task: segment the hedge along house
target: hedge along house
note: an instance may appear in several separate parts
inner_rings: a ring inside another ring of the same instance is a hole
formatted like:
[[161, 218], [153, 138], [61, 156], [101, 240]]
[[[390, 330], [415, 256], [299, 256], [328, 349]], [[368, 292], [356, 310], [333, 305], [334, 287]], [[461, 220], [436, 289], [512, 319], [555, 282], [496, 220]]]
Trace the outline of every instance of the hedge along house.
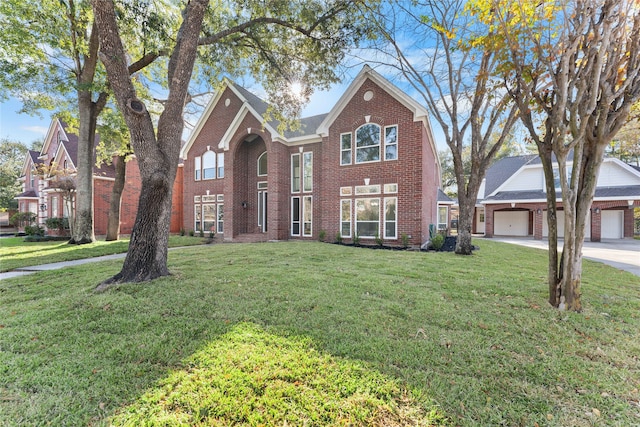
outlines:
[[360, 238], [362, 243], [379, 238], [387, 245], [399, 245], [404, 240], [416, 246], [429, 238], [429, 225], [437, 223], [440, 170], [427, 112], [416, 102], [366, 65], [329, 113], [301, 119], [299, 131], [279, 132], [277, 122], [265, 120], [269, 105], [246, 90], [229, 81], [210, 101], [181, 153], [184, 163], [184, 229], [222, 234], [225, 241], [272, 241], [294, 239], [318, 239], [322, 234], [328, 240]]

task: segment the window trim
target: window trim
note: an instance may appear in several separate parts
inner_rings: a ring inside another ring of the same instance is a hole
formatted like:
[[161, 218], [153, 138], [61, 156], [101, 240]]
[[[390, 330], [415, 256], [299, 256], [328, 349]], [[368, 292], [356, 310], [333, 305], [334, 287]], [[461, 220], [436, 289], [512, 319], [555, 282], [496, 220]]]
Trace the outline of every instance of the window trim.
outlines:
[[202, 158], [201, 156], [198, 156], [194, 157], [194, 180], [196, 181], [200, 181], [202, 177]]
[[[302, 235], [305, 237], [312, 237], [313, 233], [313, 195], [306, 195], [302, 197], [302, 206], [301, 204], [302, 212], [301, 218], [302, 228]], [[309, 224], [309, 233], [306, 232], [306, 224]], [[309, 204], [307, 208], [305, 201], [308, 200]], [[308, 221], [305, 219], [308, 213]]]
[[[394, 240], [398, 238], [397, 234], [398, 216], [398, 197], [384, 197], [383, 213], [383, 219], [382, 217], [383, 225], [383, 239]], [[387, 220], [386, 214], [387, 212], [387, 203], [390, 201], [394, 201], [395, 207], [395, 216], [393, 220]], [[394, 223], [394, 235], [387, 235], [387, 223]]]
[[[398, 140], [399, 138], [398, 133], [399, 129], [397, 124], [393, 124], [395, 125], [384, 126], [384, 161], [393, 161], [398, 160], [399, 156], [398, 147]], [[392, 144], [387, 144], [387, 129], [391, 129], [389, 128], [395, 128], [396, 130], [396, 135], [395, 142]], [[395, 158], [391, 159], [387, 159], [387, 146], [395, 146], [396, 151], [395, 156]]]
[[[382, 127], [376, 123], [369, 122], [362, 125], [356, 129], [355, 134], [355, 144], [351, 144], [354, 146], [354, 164], [362, 164], [373, 163], [382, 161], [383, 157], [380, 151], [382, 147], [383, 143], [382, 138]], [[366, 126], [374, 126], [378, 128], [378, 142], [377, 144], [360, 147], [358, 147], [358, 131], [359, 131]], [[377, 146], [378, 152], [377, 160], [358, 161], [358, 150], [373, 148]]]
[[[290, 235], [298, 237], [301, 235], [302, 227], [301, 228], [302, 222], [302, 217], [300, 212], [301, 208], [301, 196], [297, 195], [291, 197], [291, 214]], [[294, 227], [297, 223], [298, 232], [296, 234], [294, 231]], [[295, 209], [295, 205], [294, 200], [297, 200], [298, 209]], [[297, 220], [295, 219], [297, 213]]]
[[[344, 238], [351, 238], [353, 233], [353, 204], [352, 199], [341, 199], [340, 202], [340, 236]], [[348, 204], [349, 210], [349, 218], [347, 222], [343, 218], [344, 210], [343, 208], [345, 204]], [[348, 221], [349, 227], [349, 235], [343, 234], [343, 224], [347, 223]]]
[[219, 202], [216, 206], [216, 230], [218, 234], [224, 234], [224, 204]]
[[[352, 165], [353, 163], [353, 136], [351, 132], [346, 132], [348, 133], [341, 133], [340, 136], [340, 165], [343, 166], [348, 165]], [[343, 146], [343, 136], [349, 136], [349, 148], [345, 149]], [[343, 162], [343, 153], [345, 152], [349, 152], [349, 163]]]
[[263, 156], [267, 156], [267, 152], [266, 150], [258, 156], [257, 161], [257, 176], [268, 176], [268, 157], [266, 157], [266, 158], [267, 165], [266, 163], [267, 172], [266, 170], [263, 174], [259, 173], [261, 172], [261, 169], [260, 164], [263, 157]]
[[[216, 165], [217, 157], [216, 153], [212, 151], [208, 150], [201, 156], [201, 162], [202, 170], [201, 174], [202, 180], [211, 180], [216, 179], [217, 169]], [[205, 165], [205, 155], [207, 159], [212, 158], [212, 168], [209, 163], [209, 165]], [[206, 177], [205, 171], [211, 171], [213, 172], [211, 177]], [[210, 166], [211, 167], [206, 167], [206, 166]]]
[[[355, 217], [355, 231], [358, 232], [358, 223], [375, 223], [377, 226], [377, 230], [378, 238], [380, 235], [380, 197], [368, 197], [366, 198], [356, 198], [355, 201], [356, 208], [354, 213]], [[372, 221], [366, 220], [358, 221], [358, 202], [362, 201], [366, 201], [368, 200], [377, 200], [378, 206], [377, 212], [378, 216], [377, 221]], [[376, 235], [362, 235], [358, 233], [359, 238], [370, 239], [375, 239]]]
[[[291, 155], [291, 193], [300, 193], [302, 186], [302, 181], [301, 158], [300, 153], [295, 153]], [[294, 163], [294, 158], [297, 158], [298, 165], [298, 174], [296, 177]], [[297, 184], [297, 190], [296, 187], [296, 182]]]
[[[302, 162], [301, 169], [302, 181], [301, 185], [303, 193], [308, 193], [313, 191], [313, 152], [310, 151], [302, 153]], [[309, 162], [309, 175], [307, 175], [307, 159]]]
[[224, 178], [224, 152], [219, 152], [221, 153], [217, 153], [217, 155], [216, 174], [218, 179]]

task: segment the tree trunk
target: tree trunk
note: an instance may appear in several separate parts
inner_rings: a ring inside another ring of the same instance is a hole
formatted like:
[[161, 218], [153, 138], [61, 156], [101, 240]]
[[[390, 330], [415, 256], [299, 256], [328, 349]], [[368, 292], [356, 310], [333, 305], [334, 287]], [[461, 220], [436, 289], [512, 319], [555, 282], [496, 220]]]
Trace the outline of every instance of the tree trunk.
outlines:
[[[458, 232], [456, 244], [455, 253], [461, 255], [472, 255], [472, 227], [473, 223], [476, 198], [464, 197], [459, 200]], [[477, 190], [475, 194], [477, 195]]]
[[73, 228], [73, 233], [69, 242], [71, 244], [82, 244], [94, 242], [95, 238], [93, 224], [93, 179], [94, 147], [96, 124], [96, 118], [93, 113], [93, 109], [90, 92], [78, 90], [79, 108], [79, 121], [77, 158], [75, 226]]
[[147, 281], [170, 274], [167, 265], [168, 241], [171, 211], [172, 183], [171, 174], [167, 172], [166, 174], [156, 174], [150, 179], [143, 178], [138, 210], [129, 245], [129, 249], [122, 268], [118, 274], [100, 284], [95, 291], [102, 291], [114, 284], [132, 282], [142, 282]]
[[120, 211], [122, 194], [125, 185], [126, 171], [125, 155], [119, 155], [114, 163], [115, 169], [115, 179], [111, 195], [108, 219], [106, 241], [111, 241], [118, 240], [120, 232]]
[[138, 159], [142, 184], [137, 214], [127, 254], [121, 272], [99, 285], [95, 290], [100, 291], [107, 289], [111, 284], [129, 282], [142, 282], [168, 275], [167, 258], [173, 184], [177, 171], [183, 126], [183, 113], [187, 92], [197, 53], [198, 40], [208, 0], [195, 0], [188, 2], [183, 13], [183, 21], [168, 64], [169, 95], [164, 110], [158, 119], [157, 136], [152, 119], [143, 102], [137, 98], [125, 59], [126, 55], [118, 29], [113, 1], [92, 0], [95, 18], [100, 34], [102, 59], [108, 74], [110, 84], [130, 132], [131, 144]]

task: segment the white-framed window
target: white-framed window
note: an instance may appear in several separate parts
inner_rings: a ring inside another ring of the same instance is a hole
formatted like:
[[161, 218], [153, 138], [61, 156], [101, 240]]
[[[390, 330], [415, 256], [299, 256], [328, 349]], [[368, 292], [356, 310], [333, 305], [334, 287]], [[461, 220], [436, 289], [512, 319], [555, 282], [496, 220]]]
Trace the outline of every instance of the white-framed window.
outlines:
[[210, 151], [206, 151], [202, 156], [202, 179], [207, 180], [216, 178], [216, 153]]
[[448, 211], [448, 207], [446, 206], [439, 206], [438, 209], [438, 229], [441, 230], [447, 229]]
[[340, 215], [341, 219], [340, 228], [340, 233], [341, 237], [345, 237], [349, 238], [352, 234], [351, 225], [351, 214], [352, 202], [349, 198], [345, 200], [341, 200], [340, 209]]
[[301, 221], [300, 210], [301, 212], [300, 198], [299, 196], [295, 196], [291, 198], [291, 236], [300, 236], [301, 231], [300, 227], [301, 225]]
[[367, 194], [380, 194], [381, 190], [381, 186], [379, 185], [365, 185], [361, 186], [356, 186], [355, 189], [355, 193], [356, 195]]
[[398, 125], [393, 125], [391, 126], [385, 126], [385, 137], [384, 139], [385, 151], [384, 160], [397, 160], [398, 156]]
[[350, 165], [352, 162], [352, 133], [345, 133], [340, 135], [341, 147], [341, 165]]
[[224, 152], [220, 152], [222, 153], [217, 153], [217, 177], [220, 178], [224, 178]]
[[356, 130], [355, 163], [363, 163], [379, 161], [380, 159], [380, 135], [381, 129], [379, 125], [372, 123], [367, 123]]
[[221, 234], [224, 232], [224, 228], [223, 223], [224, 225], [224, 205], [222, 204], [217, 204], [217, 233]]
[[266, 181], [261, 181], [257, 183], [257, 189], [260, 190], [267, 190], [268, 188], [268, 182]]
[[313, 190], [313, 152], [304, 152], [303, 155], [303, 192], [309, 192]]
[[218, 202], [224, 202], [224, 195], [222, 194], [218, 194], [216, 200]]
[[195, 204], [194, 207], [194, 230], [197, 232], [201, 230], [202, 230], [202, 218], [201, 205], [199, 204]]
[[194, 195], [194, 203], [199, 203], [201, 201], [201, 197], [200, 195], [196, 195], [195, 197]]
[[388, 197], [384, 199], [384, 239], [397, 239], [397, 197]]
[[194, 169], [195, 173], [194, 177], [195, 181], [197, 181], [201, 180], [201, 176], [202, 158], [198, 156], [194, 158]]
[[216, 196], [214, 195], [203, 195], [201, 198], [202, 203], [212, 203], [216, 201]]
[[352, 191], [353, 191], [352, 187], [341, 187], [340, 190], [340, 195], [343, 196], [348, 196], [352, 195]]
[[257, 164], [257, 175], [260, 176], [267, 176], [267, 168], [268, 164], [267, 159], [267, 152], [265, 151], [258, 157]]
[[58, 208], [58, 196], [53, 196], [52, 195], [50, 205], [51, 203], [51, 217], [53, 218], [57, 218], [59, 213]]
[[313, 207], [312, 200], [312, 196], [303, 196], [303, 210], [302, 208], [303, 213], [302, 218], [303, 216], [303, 236], [307, 237], [312, 236], [312, 211]]
[[216, 231], [216, 204], [203, 204], [202, 207], [203, 231], [205, 232]]
[[387, 194], [396, 194], [398, 191], [398, 184], [396, 183], [392, 183], [394, 184], [384, 184], [384, 193]]
[[359, 237], [364, 238], [373, 238], [380, 235], [379, 225], [380, 226], [380, 198], [363, 198], [361, 199], [356, 199], [356, 216], [355, 220], [356, 224], [356, 231]]
[[292, 154], [291, 159], [291, 192], [296, 193], [300, 192], [301, 186], [301, 181], [300, 158], [300, 154]]

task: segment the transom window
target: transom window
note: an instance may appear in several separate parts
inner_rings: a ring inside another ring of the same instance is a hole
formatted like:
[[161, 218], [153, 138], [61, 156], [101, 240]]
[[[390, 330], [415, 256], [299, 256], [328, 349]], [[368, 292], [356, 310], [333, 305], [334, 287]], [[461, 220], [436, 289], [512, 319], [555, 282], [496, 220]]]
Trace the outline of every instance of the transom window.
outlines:
[[268, 165], [267, 160], [267, 152], [265, 151], [258, 157], [257, 168], [257, 175], [260, 176], [267, 176], [267, 169]]
[[[397, 239], [398, 234], [397, 227], [397, 207], [398, 199], [395, 195], [398, 191], [398, 184], [355, 186], [355, 198], [348, 197], [340, 199], [340, 236], [348, 238], [356, 234], [362, 238], [370, 238]], [[380, 194], [382, 186], [387, 194], [394, 195], [390, 197], [365, 197], [369, 195]], [[351, 195], [350, 187], [341, 187], [341, 193], [342, 197]]]

